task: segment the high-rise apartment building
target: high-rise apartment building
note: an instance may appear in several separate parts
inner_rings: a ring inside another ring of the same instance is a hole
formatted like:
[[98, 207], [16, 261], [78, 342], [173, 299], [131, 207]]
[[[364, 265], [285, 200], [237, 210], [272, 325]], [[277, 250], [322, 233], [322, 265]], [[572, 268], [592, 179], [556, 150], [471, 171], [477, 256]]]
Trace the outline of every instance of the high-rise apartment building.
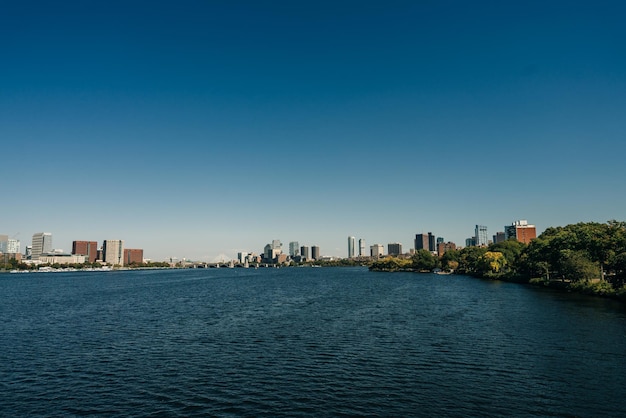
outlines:
[[482, 225], [476, 225], [475, 228], [475, 245], [478, 246], [486, 246], [489, 244], [487, 232], [487, 227]]
[[300, 247], [299, 248], [299, 244], [297, 241], [293, 241], [289, 243], [289, 253], [290, 257], [295, 257], [299, 255]]
[[505, 235], [506, 239], [514, 238], [518, 241], [527, 244], [533, 239], [537, 237], [536, 233], [536, 229], [535, 225], [530, 225], [527, 220], [519, 220], [514, 222], [509, 226], [505, 226]]
[[366, 245], [365, 240], [361, 238], [360, 240], [359, 238], [359, 257], [363, 257], [366, 256]]
[[356, 240], [354, 236], [349, 236], [348, 239], [348, 258], [354, 258], [355, 256], [355, 250]]
[[371, 246], [370, 247], [370, 256], [373, 258], [378, 258], [383, 256], [384, 254], [384, 246], [381, 244], [375, 244]]
[[72, 253], [70, 254], [77, 255], [83, 255], [88, 262], [92, 263], [96, 261], [98, 256], [97, 251], [98, 250], [96, 241], [73, 241], [72, 246]]
[[317, 260], [321, 258], [320, 254], [320, 250], [319, 246], [312, 246], [311, 249], [311, 255], [313, 260]]
[[104, 240], [102, 249], [103, 253], [103, 261], [108, 264], [115, 265], [124, 266], [124, 250], [123, 246], [124, 242], [123, 240]]
[[400, 243], [389, 243], [388, 246], [388, 254], [391, 255], [398, 255], [403, 254], [402, 251], [402, 244]]
[[40, 233], [35, 233], [32, 237], [32, 246], [31, 259], [36, 260], [43, 254], [47, 254], [52, 252], [52, 234], [47, 232], [42, 232]]

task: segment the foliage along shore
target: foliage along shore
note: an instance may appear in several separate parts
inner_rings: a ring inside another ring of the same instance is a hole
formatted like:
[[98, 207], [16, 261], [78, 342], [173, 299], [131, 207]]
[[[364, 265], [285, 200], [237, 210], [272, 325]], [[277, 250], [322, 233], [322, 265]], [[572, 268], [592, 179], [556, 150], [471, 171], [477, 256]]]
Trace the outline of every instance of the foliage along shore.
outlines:
[[528, 244], [521, 243], [513, 239], [483, 247], [466, 247], [460, 250], [448, 251], [440, 258], [425, 250], [419, 250], [410, 257], [388, 257], [373, 262], [369, 268], [373, 271], [400, 271], [431, 272], [439, 268], [444, 272], [464, 274], [475, 277], [526, 283], [569, 291], [614, 298], [626, 301], [626, 222], [612, 220], [605, 223], [592, 222], [572, 224], [562, 227], [550, 227]]

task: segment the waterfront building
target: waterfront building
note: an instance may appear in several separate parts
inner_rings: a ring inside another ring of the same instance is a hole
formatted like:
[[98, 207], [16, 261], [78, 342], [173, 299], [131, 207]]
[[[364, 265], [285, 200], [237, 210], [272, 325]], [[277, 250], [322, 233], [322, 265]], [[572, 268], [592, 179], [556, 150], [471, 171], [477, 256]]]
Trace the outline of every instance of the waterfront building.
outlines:
[[536, 233], [536, 229], [535, 225], [530, 225], [527, 220], [519, 220], [514, 222], [509, 226], [505, 226], [505, 238], [508, 239], [513, 238], [520, 242], [527, 244], [533, 239], [537, 237]]
[[311, 249], [311, 256], [313, 260], [317, 260], [320, 259], [320, 251], [319, 246], [312, 246]]
[[97, 241], [73, 241], [72, 246], [72, 255], [84, 255], [86, 260], [90, 263], [96, 262], [98, 256], [97, 251]]
[[137, 264], [143, 264], [144, 262], [143, 253], [143, 249], [124, 249], [124, 265]]
[[440, 257], [448, 251], [452, 250], [456, 250], [456, 244], [452, 242], [446, 242], [448, 243], [443, 242], [439, 242], [437, 248], [437, 255]]
[[383, 256], [384, 254], [384, 246], [381, 244], [375, 244], [371, 246], [370, 247], [370, 256], [373, 258], [379, 258]]
[[309, 258], [309, 247], [307, 246], [301, 246], [300, 250], [300, 254], [303, 261], [307, 261]]
[[355, 256], [355, 237], [353, 236], [349, 236], [348, 239], [348, 258], [354, 258]]
[[366, 245], [365, 240], [361, 238], [360, 240], [359, 238], [359, 257], [363, 257], [366, 256]]
[[20, 253], [20, 244], [19, 240], [10, 238], [6, 235], [0, 235], [0, 253], [7, 254], [15, 254]]
[[300, 249], [299, 244], [297, 241], [293, 241], [289, 243], [289, 253], [290, 257], [295, 257], [299, 255], [299, 251]]
[[42, 232], [40, 233], [35, 233], [32, 237], [32, 246], [31, 259], [36, 260], [43, 254], [47, 254], [52, 252], [52, 234], [48, 232]]
[[39, 256], [38, 260], [40, 264], [84, 264], [86, 259], [84, 255], [78, 255], [55, 253], [47, 253]]
[[124, 266], [124, 246], [123, 248], [124, 240], [104, 240], [103, 242], [102, 253], [103, 261], [108, 264], [115, 265]]
[[400, 243], [389, 243], [388, 246], [388, 254], [391, 255], [399, 255], [403, 254], [402, 251], [402, 244]]

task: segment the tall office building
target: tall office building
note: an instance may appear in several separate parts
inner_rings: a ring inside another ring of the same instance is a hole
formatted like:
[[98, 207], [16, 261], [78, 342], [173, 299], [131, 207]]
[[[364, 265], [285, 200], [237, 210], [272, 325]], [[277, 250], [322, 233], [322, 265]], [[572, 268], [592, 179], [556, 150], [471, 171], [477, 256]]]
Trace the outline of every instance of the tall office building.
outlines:
[[95, 262], [97, 259], [97, 241], [73, 241], [72, 246], [72, 255], [83, 255], [88, 262], [91, 263]]
[[8, 235], [0, 235], [0, 253], [8, 253], [7, 249], [8, 245]]
[[36, 260], [43, 254], [47, 254], [52, 252], [52, 234], [47, 232], [42, 232], [40, 233], [35, 233], [32, 237], [32, 246], [31, 259]]
[[359, 238], [359, 256], [362, 257], [366, 256], [366, 245], [365, 240], [361, 238], [360, 240]]
[[355, 237], [351, 236], [349, 236], [348, 239], [348, 258], [354, 258], [355, 254], [355, 244], [356, 242]]
[[123, 246], [124, 242], [123, 240], [103, 240], [103, 261], [108, 264], [115, 265], [124, 266], [124, 250]]
[[300, 251], [299, 243], [296, 241], [294, 241], [289, 243], [289, 253], [290, 257], [295, 257], [299, 255], [299, 249]]
[[416, 234], [415, 243], [415, 250], [424, 249], [432, 252], [436, 251], [437, 246], [436, 245], [436, 237], [430, 232], [427, 234]]
[[489, 244], [487, 232], [487, 227], [482, 225], [476, 225], [475, 228], [475, 234], [476, 246], [486, 246]]
[[378, 258], [383, 256], [384, 254], [384, 246], [381, 244], [375, 244], [371, 246], [370, 247], [370, 256], [374, 258]]
[[391, 255], [398, 255], [402, 254], [402, 244], [400, 243], [389, 243], [388, 246], [388, 254]]
[[319, 246], [312, 246], [311, 249], [311, 255], [313, 260], [317, 260], [321, 258]]
[[519, 220], [514, 222], [509, 226], [505, 226], [505, 238], [508, 239], [513, 238], [520, 242], [527, 244], [530, 243], [531, 240], [536, 238], [536, 229], [535, 225], [530, 225], [527, 220]]
[[309, 247], [307, 246], [301, 246], [300, 250], [300, 254], [302, 258], [303, 261], [307, 261], [309, 258]]

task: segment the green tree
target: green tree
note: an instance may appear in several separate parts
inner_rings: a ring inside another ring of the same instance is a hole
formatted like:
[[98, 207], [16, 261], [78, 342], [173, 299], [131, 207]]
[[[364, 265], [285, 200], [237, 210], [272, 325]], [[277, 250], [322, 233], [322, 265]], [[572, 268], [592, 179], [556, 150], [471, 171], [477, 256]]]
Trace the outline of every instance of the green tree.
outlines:
[[421, 271], [431, 271], [438, 266], [438, 259], [432, 253], [425, 249], [419, 249], [411, 258], [412, 268]]

